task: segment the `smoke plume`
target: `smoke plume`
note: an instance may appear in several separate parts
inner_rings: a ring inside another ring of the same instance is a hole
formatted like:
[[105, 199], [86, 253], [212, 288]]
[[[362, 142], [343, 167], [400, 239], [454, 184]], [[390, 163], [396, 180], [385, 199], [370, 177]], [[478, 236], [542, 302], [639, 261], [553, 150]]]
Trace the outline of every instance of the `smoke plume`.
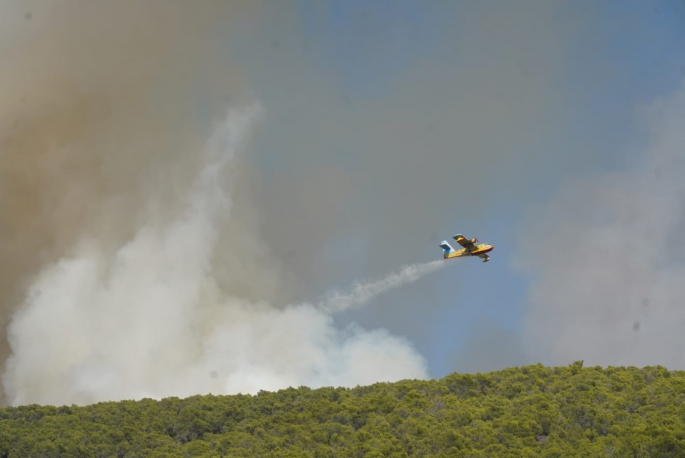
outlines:
[[289, 256], [276, 256], [260, 234], [262, 215], [251, 202], [261, 177], [248, 156], [233, 154], [246, 114], [235, 114], [223, 127], [210, 128], [211, 120], [222, 118], [227, 107], [245, 105], [254, 98], [231, 44], [240, 38], [241, 30], [259, 28], [260, 2], [209, 0], [199, 5], [183, 1], [107, 2], [37, 0], [2, 4], [0, 57], [3, 73], [0, 101], [0, 327], [8, 333], [0, 341], [0, 361], [6, 362], [2, 385], [8, 402], [82, 403], [130, 397], [242, 392], [301, 384], [346, 385], [427, 375], [423, 360], [408, 343], [381, 330], [367, 332], [356, 326], [337, 329], [328, 313], [306, 304], [287, 306], [278, 300], [284, 288], [281, 268]]
[[[278, 310], [266, 302], [253, 302], [221, 290], [212, 267], [212, 255], [216, 248], [223, 221], [230, 218], [232, 202], [220, 179], [234, 176], [235, 157], [256, 108], [230, 113], [226, 123], [211, 136], [204, 149], [205, 165], [186, 197], [184, 210], [172, 221], [161, 224], [154, 220], [138, 229], [134, 236], [110, 255], [97, 239], [82, 239], [75, 254], [45, 267], [30, 287], [27, 301], [12, 319], [8, 331], [12, 352], [2, 381], [11, 404], [40, 403], [88, 403], [113, 399], [191, 395], [195, 393], [238, 393], [294, 386], [353, 385], [405, 378], [426, 378], [425, 362], [409, 343], [382, 330], [367, 332], [354, 325], [339, 331], [329, 314], [309, 304], [294, 305]], [[357, 303], [400, 283], [415, 279], [433, 265], [407, 269], [366, 292], [355, 289]]]
[[[257, 8], [254, 2], [205, 1], [201, 9], [184, 1], [111, 2], [27, 0], [0, 4], [0, 66], [3, 76], [0, 86], [0, 290], [0, 328], [4, 330], [14, 309], [21, 303], [41, 266], [71, 255], [85, 233], [96, 236], [101, 249], [110, 254], [135, 233], [145, 215], [153, 213], [161, 220], [172, 216], [179, 206], [178, 194], [184, 194], [202, 164], [191, 152], [198, 150], [207, 134], [205, 119], [212, 119], [225, 110], [227, 100], [242, 100], [246, 91], [239, 69], [212, 53], [217, 27], [231, 28], [237, 18], [248, 19]], [[4, 333], [0, 339], [0, 363], [8, 356], [9, 350]], [[241, 231], [249, 217], [231, 225], [231, 232]], [[262, 289], [268, 294], [270, 286], [268, 279]]]
[[[579, 30], [587, 37], [588, 9], [540, 2], [425, 3], [420, 14], [413, 4], [349, 2], [341, 6], [246, 0], [148, 0], [144, 1], [26, 0], [0, 3], [0, 328], [11, 332], [13, 355], [3, 380], [12, 402], [83, 402], [127, 396], [243, 391], [300, 382], [344, 384], [426, 374], [422, 361], [407, 343], [383, 332], [334, 327], [330, 314], [347, 306], [351, 313], [334, 317], [405, 335], [427, 354], [434, 347], [436, 326], [443, 320], [439, 288], [425, 277], [420, 286], [370, 308], [352, 307], [406, 280], [398, 279], [357, 285], [350, 293], [324, 294], [332, 288], [362, 278], [379, 278], [398, 266], [434, 258], [445, 227], [478, 233], [479, 220], [495, 197], [524, 202], [551, 171], [591, 162], [594, 153], [575, 149], [546, 161], [555, 133], [568, 126], [574, 101], [586, 91], [568, 94], [568, 55], [576, 55]], [[223, 137], [209, 126], [232, 106], [247, 106], [258, 99], [269, 113], [249, 151], [210, 171], [212, 142]], [[300, 303], [300, 299], [322, 297], [330, 309]], [[5, 334], [0, 339], [0, 362], [11, 354]], [[204, 188], [202, 176], [213, 175], [214, 185]], [[391, 366], [376, 362], [395, 352]]]
[[522, 267], [532, 276], [526, 332], [531, 352], [536, 359], [555, 364], [565, 364], [574, 360], [584, 360], [590, 364], [639, 366], [661, 364], [673, 369], [685, 369], [685, 283], [685, 249], [681, 239], [685, 228], [685, 121], [685, 88], [668, 98], [658, 101], [645, 112], [651, 135], [649, 146], [626, 170], [586, 177], [566, 183], [544, 208], [538, 209], [524, 225], [521, 244], [527, 248], [521, 253]]
[[319, 304], [319, 308], [330, 313], [334, 313], [341, 312], [355, 306], [360, 306], [366, 304], [378, 295], [395, 288], [411, 283], [428, 274], [437, 271], [445, 266], [444, 261], [439, 260], [430, 262], [406, 266], [400, 271], [389, 275], [381, 280], [358, 283], [347, 293], [343, 294], [338, 291], [334, 291]]

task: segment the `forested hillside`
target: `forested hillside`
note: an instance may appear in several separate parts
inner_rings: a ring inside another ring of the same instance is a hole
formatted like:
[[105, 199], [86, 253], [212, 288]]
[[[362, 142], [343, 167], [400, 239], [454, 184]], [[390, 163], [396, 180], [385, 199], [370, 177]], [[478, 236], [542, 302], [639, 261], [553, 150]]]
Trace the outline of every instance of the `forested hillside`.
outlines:
[[335, 388], [310, 389], [305, 387], [248, 395], [220, 396], [209, 395], [178, 399], [109, 402], [83, 407], [26, 406], [0, 409], [0, 457], [107, 457], [235, 456], [294, 457], [528, 457], [604, 456], [627, 457], [685, 457], [685, 372], [656, 367], [638, 368], [583, 368], [580, 361], [567, 367], [549, 368], [539, 365], [475, 375], [452, 374], [440, 380], [385, 383], [351, 389]]

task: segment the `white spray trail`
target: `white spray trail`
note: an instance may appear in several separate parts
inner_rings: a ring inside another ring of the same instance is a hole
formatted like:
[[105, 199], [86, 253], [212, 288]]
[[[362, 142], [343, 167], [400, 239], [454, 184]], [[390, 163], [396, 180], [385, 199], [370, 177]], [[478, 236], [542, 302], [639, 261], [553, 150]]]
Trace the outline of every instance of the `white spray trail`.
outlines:
[[337, 291], [332, 292], [323, 300], [318, 305], [319, 308], [329, 313], [338, 313], [353, 307], [364, 305], [380, 294], [392, 289], [411, 283], [426, 275], [434, 272], [444, 267], [447, 264], [442, 260], [438, 260], [430, 262], [410, 265], [403, 268], [398, 272], [393, 273], [380, 280], [375, 281], [358, 283], [347, 294], [342, 294]]

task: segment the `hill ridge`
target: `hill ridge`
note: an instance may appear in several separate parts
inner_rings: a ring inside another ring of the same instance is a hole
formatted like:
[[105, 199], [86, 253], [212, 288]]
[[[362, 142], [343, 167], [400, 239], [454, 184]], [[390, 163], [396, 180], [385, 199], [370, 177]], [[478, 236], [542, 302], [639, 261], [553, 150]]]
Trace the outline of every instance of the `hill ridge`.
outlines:
[[31, 456], [165, 456], [207, 456], [400, 457], [571, 456], [685, 456], [685, 371], [670, 371], [662, 366], [636, 367], [584, 367], [581, 360], [567, 366], [547, 367], [540, 364], [474, 374], [454, 373], [437, 380], [406, 380], [347, 388], [288, 388], [273, 392], [261, 391], [254, 395], [197, 395], [182, 399], [176, 397], [105, 402], [84, 406], [50, 406], [30, 405], [0, 409], [0, 457]]

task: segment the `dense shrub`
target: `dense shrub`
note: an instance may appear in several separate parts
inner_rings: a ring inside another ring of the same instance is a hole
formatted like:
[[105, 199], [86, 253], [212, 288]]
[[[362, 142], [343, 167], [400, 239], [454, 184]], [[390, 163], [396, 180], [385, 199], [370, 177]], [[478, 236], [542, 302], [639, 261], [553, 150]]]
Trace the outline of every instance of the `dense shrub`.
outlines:
[[112, 457], [232, 456], [297, 457], [563, 457], [568, 456], [685, 457], [685, 371], [668, 371], [661, 367], [634, 368], [583, 368], [580, 362], [567, 367], [548, 368], [541, 365], [513, 368], [486, 374], [452, 374], [440, 380], [379, 383], [368, 387], [311, 389], [303, 387], [249, 395], [219, 396], [208, 395], [177, 399], [110, 402], [82, 407], [33, 405], [0, 409], [0, 457]]

